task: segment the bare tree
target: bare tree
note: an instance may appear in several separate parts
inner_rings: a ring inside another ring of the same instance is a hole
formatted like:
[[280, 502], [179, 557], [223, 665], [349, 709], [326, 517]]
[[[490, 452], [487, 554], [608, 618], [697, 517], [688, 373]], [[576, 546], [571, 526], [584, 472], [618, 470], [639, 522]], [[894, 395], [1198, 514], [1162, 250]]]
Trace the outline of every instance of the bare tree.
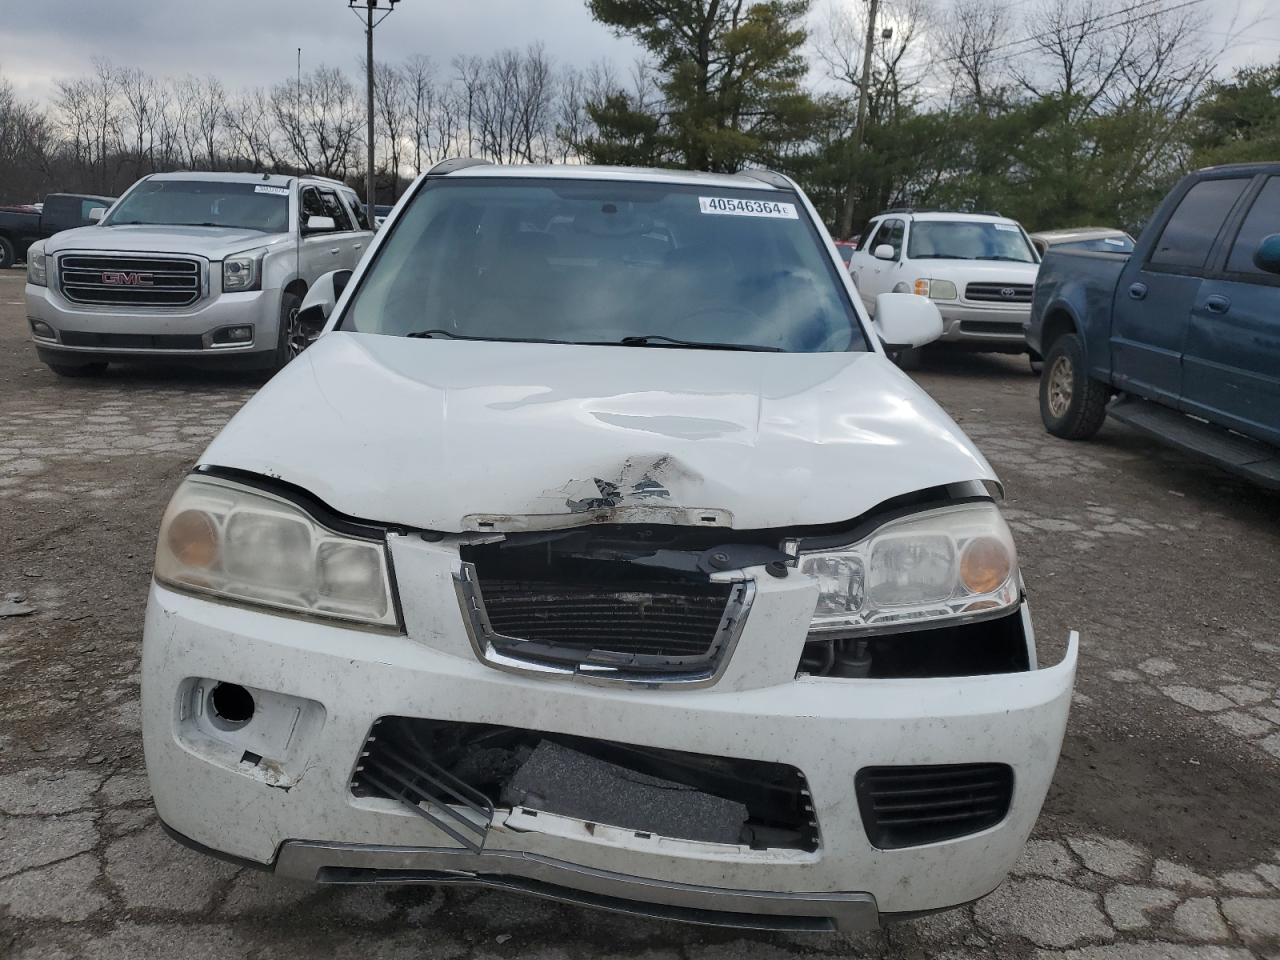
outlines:
[[954, 93], [973, 104], [982, 112], [987, 112], [998, 98], [1007, 74], [1006, 60], [999, 53], [1010, 46], [1011, 15], [1003, 0], [959, 0], [943, 20], [937, 39], [941, 65], [950, 76]]
[[375, 109], [376, 131], [385, 144], [393, 202], [398, 194], [402, 156], [408, 131], [412, 129], [412, 106], [409, 100], [405, 73], [391, 64], [375, 63]]
[[429, 160], [432, 156], [433, 126], [438, 105], [438, 98], [434, 66], [430, 58], [418, 54], [406, 61], [399, 70], [403, 79], [409, 118], [409, 133], [413, 146], [415, 174], [422, 174], [424, 167], [424, 157]]

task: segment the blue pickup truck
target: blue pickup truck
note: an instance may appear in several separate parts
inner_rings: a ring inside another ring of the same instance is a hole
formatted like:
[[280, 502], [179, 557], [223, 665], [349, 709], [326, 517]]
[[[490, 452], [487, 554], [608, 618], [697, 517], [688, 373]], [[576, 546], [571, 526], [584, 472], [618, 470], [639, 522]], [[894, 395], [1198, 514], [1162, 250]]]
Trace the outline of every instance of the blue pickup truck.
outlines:
[[1280, 490], [1280, 162], [1211, 167], [1186, 176], [1162, 203], [1130, 254], [1049, 249], [1037, 279], [1027, 331], [1028, 347], [1045, 357], [1040, 386], [1040, 411], [1048, 432], [1075, 441], [1093, 436], [1109, 416], [1266, 486]]

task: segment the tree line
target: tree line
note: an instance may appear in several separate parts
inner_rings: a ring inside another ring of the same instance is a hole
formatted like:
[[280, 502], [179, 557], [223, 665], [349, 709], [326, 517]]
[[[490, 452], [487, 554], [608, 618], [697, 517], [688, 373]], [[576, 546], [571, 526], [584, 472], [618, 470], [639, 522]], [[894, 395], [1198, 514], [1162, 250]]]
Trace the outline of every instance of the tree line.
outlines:
[[[390, 203], [411, 175], [448, 156], [478, 156], [504, 163], [588, 162], [675, 166], [722, 172], [765, 165], [796, 176], [837, 236], [857, 233], [865, 218], [890, 205], [1002, 211], [1037, 229], [1095, 223], [1136, 227], [1180, 173], [1208, 162], [1280, 158], [1280, 63], [1220, 75], [1216, 63], [1248, 26], [1212, 21], [1201, 0], [961, 0], [943, 11], [927, 0], [884, 0], [870, 46], [870, 69], [864, 70], [867, 4], [840, 0], [817, 12], [808, 0], [585, 0], [598, 22], [640, 44], [645, 56], [623, 70], [605, 61], [583, 68], [556, 65], [540, 44], [437, 62], [425, 56], [374, 65], [379, 197]], [[22, 101], [0, 74], [0, 202], [31, 201], [54, 189], [116, 195], [145, 173], [176, 169], [308, 172], [362, 182], [365, 130], [363, 75], [324, 65], [264, 88], [230, 90], [215, 76], [162, 78], [99, 58], [83, 76], [60, 81], [47, 105]], [[858, 103], [865, 96], [865, 120], [857, 137]]]

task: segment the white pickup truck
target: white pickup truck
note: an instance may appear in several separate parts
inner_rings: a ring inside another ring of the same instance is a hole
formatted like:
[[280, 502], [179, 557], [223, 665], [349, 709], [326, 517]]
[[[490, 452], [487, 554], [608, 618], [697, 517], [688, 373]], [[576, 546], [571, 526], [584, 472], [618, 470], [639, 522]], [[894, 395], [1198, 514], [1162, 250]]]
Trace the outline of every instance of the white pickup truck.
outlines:
[[[944, 329], [940, 342], [968, 350], [1009, 353], [1028, 352], [1022, 328], [1028, 317], [1040, 258], [1020, 223], [998, 215], [893, 209], [874, 217], [864, 230], [860, 247], [852, 256], [849, 269], [865, 306], [874, 315], [877, 295], [889, 292], [912, 293], [932, 299], [942, 313]], [[909, 352], [904, 359], [913, 360], [919, 355]]]
[[307, 290], [323, 273], [354, 268], [373, 237], [364, 208], [354, 191], [334, 179], [280, 175], [184, 172], [152, 175], [137, 182], [95, 225], [67, 231], [32, 245], [28, 252], [26, 299], [28, 322], [39, 359], [61, 376], [100, 374], [110, 362], [175, 362], [272, 369], [285, 365], [307, 343], [296, 317]]

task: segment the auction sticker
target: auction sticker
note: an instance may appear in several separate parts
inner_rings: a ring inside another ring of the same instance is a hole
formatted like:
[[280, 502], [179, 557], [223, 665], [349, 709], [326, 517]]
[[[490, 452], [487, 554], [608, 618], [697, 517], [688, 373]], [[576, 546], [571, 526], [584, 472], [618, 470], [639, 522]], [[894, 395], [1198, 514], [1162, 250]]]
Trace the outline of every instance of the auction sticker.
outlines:
[[281, 187], [265, 185], [256, 185], [254, 193], [282, 196], [289, 196], [289, 189], [286, 187]]
[[795, 204], [763, 200], [716, 197], [699, 197], [700, 213], [707, 214], [760, 217], [798, 220]]

